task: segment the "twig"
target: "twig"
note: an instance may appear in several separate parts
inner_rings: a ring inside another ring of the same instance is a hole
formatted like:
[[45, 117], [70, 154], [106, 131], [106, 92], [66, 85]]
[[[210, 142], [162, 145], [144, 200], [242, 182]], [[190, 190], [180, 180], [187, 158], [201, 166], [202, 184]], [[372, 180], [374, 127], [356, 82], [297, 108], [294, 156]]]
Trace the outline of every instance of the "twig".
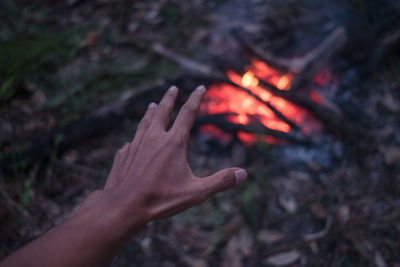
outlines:
[[256, 46], [248, 40], [251, 39], [245, 37], [242, 31], [238, 30], [233, 31], [233, 35], [248, 52], [273, 67], [283, 72], [289, 72], [297, 74], [301, 74], [301, 80], [296, 78], [291, 87], [296, 87], [300, 82], [311, 75], [312, 76], [320, 64], [316, 64], [323, 61], [341, 48], [345, 43], [347, 39], [345, 29], [340, 26], [334, 30], [316, 47], [303, 56], [295, 58], [285, 58], [274, 55]]
[[237, 115], [234, 113], [224, 113], [220, 114], [214, 114], [201, 116], [196, 119], [196, 126], [207, 124], [212, 124], [219, 128], [225, 132], [230, 133], [236, 133], [240, 131], [255, 134], [263, 135], [267, 135], [286, 140], [301, 144], [311, 144], [311, 141], [304, 137], [303, 135], [294, 133], [287, 133], [276, 130], [271, 129], [267, 127], [261, 123], [257, 121], [245, 125], [241, 124], [237, 124], [229, 121], [228, 117], [232, 115]]
[[312, 233], [303, 235], [303, 239], [308, 242], [315, 241], [322, 238], [328, 234], [332, 225], [333, 220], [331, 215], [330, 217], [330, 215], [327, 217], [326, 224], [323, 230], [315, 233]]

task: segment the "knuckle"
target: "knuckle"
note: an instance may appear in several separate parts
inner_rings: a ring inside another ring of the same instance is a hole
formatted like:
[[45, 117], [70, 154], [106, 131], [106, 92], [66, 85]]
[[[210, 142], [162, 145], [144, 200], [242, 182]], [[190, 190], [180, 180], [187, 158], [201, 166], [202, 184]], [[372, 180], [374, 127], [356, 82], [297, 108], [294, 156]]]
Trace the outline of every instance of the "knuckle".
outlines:
[[221, 187], [224, 189], [228, 188], [234, 185], [235, 183], [235, 179], [227, 172], [225, 172], [221, 182]]
[[157, 127], [152, 127], [147, 130], [143, 138], [143, 140], [144, 140], [150, 144], [155, 144], [153, 143], [160, 141], [158, 140], [163, 140], [165, 136], [164, 137], [164, 132], [162, 131]]
[[147, 125], [150, 123], [150, 117], [147, 113], [147, 115], [145, 115], [139, 123], [137, 127], [138, 129]]
[[176, 146], [180, 147], [184, 145], [185, 143], [185, 139], [182, 133], [178, 133], [178, 134], [173, 135], [171, 139], [171, 143], [175, 145]]
[[169, 102], [173, 100], [174, 100], [175, 96], [175, 93], [173, 92], [167, 92], [167, 94], [165, 96], [165, 100]]
[[197, 109], [196, 107], [190, 104], [187, 104], [183, 106], [183, 110], [185, 114], [194, 115], [196, 113]]

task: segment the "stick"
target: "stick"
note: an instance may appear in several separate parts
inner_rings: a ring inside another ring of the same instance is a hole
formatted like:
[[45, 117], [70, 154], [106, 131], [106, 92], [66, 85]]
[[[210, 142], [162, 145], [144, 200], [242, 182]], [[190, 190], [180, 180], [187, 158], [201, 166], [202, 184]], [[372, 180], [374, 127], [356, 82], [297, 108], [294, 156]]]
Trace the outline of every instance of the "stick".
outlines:
[[311, 141], [302, 135], [294, 133], [287, 133], [276, 130], [271, 129], [267, 127], [258, 121], [250, 123], [246, 125], [233, 123], [228, 120], [227, 116], [237, 115], [234, 113], [223, 113], [221, 114], [214, 114], [201, 116], [197, 118], [195, 123], [196, 127], [206, 124], [211, 124], [219, 128], [225, 132], [230, 133], [235, 133], [242, 131], [248, 133], [271, 136], [282, 139], [301, 144], [311, 144]]
[[242, 31], [238, 30], [232, 31], [233, 35], [247, 51], [269, 65], [283, 72], [299, 73], [310, 72], [318, 62], [321, 62], [343, 47], [347, 39], [345, 30], [341, 25], [331, 32], [319, 45], [302, 57], [296, 58], [285, 58], [274, 55], [256, 46], [248, 40], [251, 39], [245, 37]]

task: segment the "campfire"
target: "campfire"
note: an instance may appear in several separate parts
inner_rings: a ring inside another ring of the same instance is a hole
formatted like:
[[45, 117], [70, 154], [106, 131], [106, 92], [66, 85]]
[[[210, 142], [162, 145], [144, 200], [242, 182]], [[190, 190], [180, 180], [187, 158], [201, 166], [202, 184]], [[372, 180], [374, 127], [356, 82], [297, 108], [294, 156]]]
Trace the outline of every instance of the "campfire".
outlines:
[[291, 58], [283, 58], [264, 51], [258, 47], [239, 31], [232, 33], [249, 58], [248, 64], [240, 71], [229, 69], [222, 70], [214, 67], [210, 64], [200, 63], [176, 53], [158, 44], [152, 46], [155, 52], [177, 63], [192, 76], [210, 85], [200, 109], [200, 117], [197, 121], [200, 132], [222, 138], [231, 138], [236, 135], [244, 144], [253, 144], [259, 139], [270, 144], [279, 144], [288, 142], [307, 143], [315, 142], [312, 137], [328, 128], [333, 134], [343, 136], [350, 140], [354, 140], [360, 136], [360, 127], [354, 122], [349, 120], [333, 102], [325, 98], [326, 92], [338, 82], [326, 65], [327, 59], [341, 49], [346, 42], [347, 37], [344, 28], [338, 27], [330, 32], [319, 44], [304, 55]]
[[[229, 69], [226, 73], [230, 81], [239, 86], [247, 89], [263, 101], [261, 102], [250, 94], [230, 84], [222, 83], [211, 84], [206, 94], [200, 110], [201, 114], [231, 114], [225, 117], [231, 122], [237, 124], [247, 125], [255, 121], [259, 121], [267, 128], [285, 133], [289, 133], [293, 126], [298, 126], [305, 135], [309, 135], [321, 131], [321, 124], [308, 112], [304, 109], [280, 97], [274, 95], [260, 86], [260, 80], [270, 84], [283, 91], [290, 91], [295, 75], [291, 73], [287, 73], [283, 74], [273, 68], [260, 60], [253, 58], [247, 67], [244, 74], [240, 75]], [[244, 131], [238, 131], [237, 136], [244, 144], [254, 144], [257, 140], [257, 135], [248, 133]], [[330, 72], [325, 71], [315, 75], [314, 82], [319, 84], [321, 90], [328, 82]], [[209, 133], [221, 137], [221, 133], [214, 125], [208, 124], [201, 127], [200, 131], [204, 133]], [[263, 135], [259, 138], [265, 142], [272, 144], [277, 144], [283, 141], [267, 135]], [[321, 98], [317, 91], [310, 91], [310, 98], [321, 105]], [[280, 118], [287, 118], [283, 120]]]
[[332, 101], [325, 99], [326, 91], [337, 83], [331, 72], [324, 64], [328, 58], [340, 49], [346, 42], [346, 33], [342, 27], [338, 27], [325, 37], [320, 43], [306, 54], [298, 57], [284, 58], [276, 56], [260, 49], [241, 33], [237, 31], [234, 35], [249, 57], [249, 63], [240, 72], [229, 69], [222, 70], [188, 59], [158, 44], [153, 46], [153, 50], [159, 54], [177, 63], [192, 76], [210, 84], [209, 88], [200, 110], [200, 117], [197, 121], [201, 132], [223, 138], [231, 138], [236, 135], [244, 144], [254, 144], [258, 139], [271, 144], [280, 144], [289, 141], [301, 143], [310, 143], [313, 135], [317, 135], [325, 129], [329, 129], [332, 133], [341, 135], [351, 140], [358, 138], [360, 131], [360, 127], [348, 119]]

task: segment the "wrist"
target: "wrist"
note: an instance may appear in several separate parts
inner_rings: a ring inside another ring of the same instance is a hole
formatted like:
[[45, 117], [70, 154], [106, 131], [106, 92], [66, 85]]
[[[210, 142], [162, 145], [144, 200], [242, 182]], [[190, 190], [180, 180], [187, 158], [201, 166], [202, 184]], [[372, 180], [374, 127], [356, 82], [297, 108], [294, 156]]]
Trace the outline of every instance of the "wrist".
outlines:
[[142, 212], [138, 209], [128, 210], [120, 199], [120, 197], [109, 190], [96, 190], [89, 195], [78, 209], [72, 216], [69, 221], [78, 225], [89, 225], [88, 229], [93, 229], [98, 235], [103, 236], [106, 242], [117, 243], [123, 243], [130, 239], [137, 231], [145, 225], [148, 221]]

